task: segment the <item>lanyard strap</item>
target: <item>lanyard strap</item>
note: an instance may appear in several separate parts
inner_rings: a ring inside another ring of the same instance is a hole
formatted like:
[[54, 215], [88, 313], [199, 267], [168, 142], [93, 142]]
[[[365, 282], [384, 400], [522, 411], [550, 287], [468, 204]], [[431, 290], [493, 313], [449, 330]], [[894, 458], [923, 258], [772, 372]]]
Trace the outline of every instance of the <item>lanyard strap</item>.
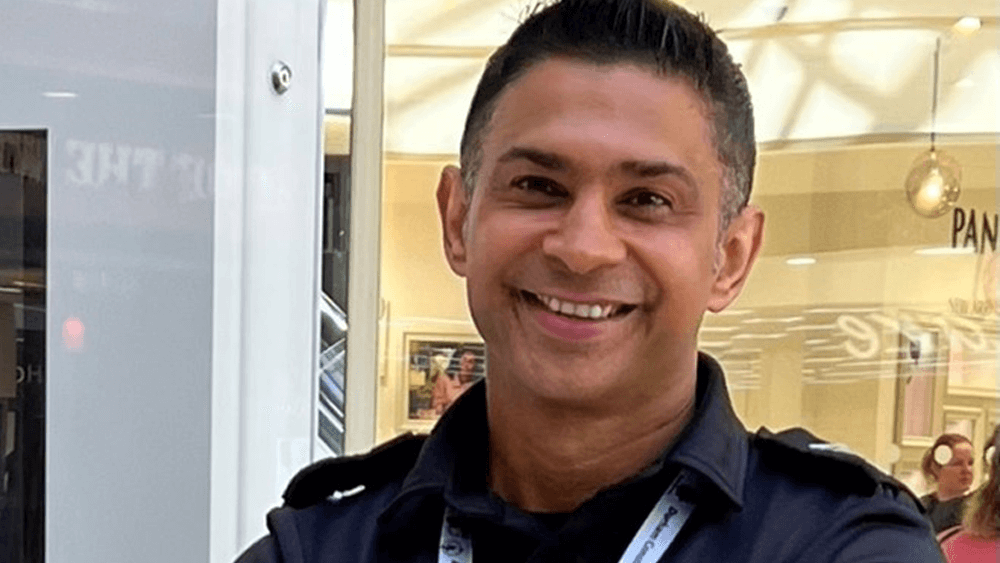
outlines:
[[[641, 525], [620, 559], [618, 563], [653, 563], [660, 560], [674, 540], [694, 509], [694, 504], [686, 498], [682, 500], [678, 495], [678, 491], [685, 483], [689, 482], [687, 469], [682, 468]], [[472, 563], [472, 544], [471, 537], [457, 526], [450, 508], [446, 507], [442, 525], [441, 537], [439, 545], [439, 563]]]

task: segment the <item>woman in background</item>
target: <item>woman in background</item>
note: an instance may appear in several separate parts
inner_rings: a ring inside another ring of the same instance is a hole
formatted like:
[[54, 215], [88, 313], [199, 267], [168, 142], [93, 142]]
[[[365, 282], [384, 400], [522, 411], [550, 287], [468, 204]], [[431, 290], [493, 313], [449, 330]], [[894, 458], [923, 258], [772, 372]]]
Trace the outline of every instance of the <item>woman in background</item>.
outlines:
[[921, 466], [925, 477], [938, 483], [936, 491], [921, 498], [936, 534], [961, 523], [964, 507], [968, 498], [966, 494], [973, 481], [973, 447], [969, 439], [959, 434], [942, 434], [925, 454]]
[[969, 503], [961, 530], [943, 541], [942, 548], [949, 563], [995, 563], [1000, 560], [1000, 494], [1000, 463], [997, 456], [999, 427], [994, 430], [992, 437], [986, 444], [984, 459], [989, 469], [989, 480], [976, 491]]

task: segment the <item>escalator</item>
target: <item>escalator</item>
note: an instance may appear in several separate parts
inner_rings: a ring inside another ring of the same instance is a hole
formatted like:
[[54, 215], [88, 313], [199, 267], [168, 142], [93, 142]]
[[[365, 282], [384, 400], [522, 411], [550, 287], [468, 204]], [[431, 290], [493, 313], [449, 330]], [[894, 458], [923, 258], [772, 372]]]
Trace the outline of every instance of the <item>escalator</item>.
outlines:
[[330, 455], [337, 456], [343, 455], [345, 420], [345, 363], [347, 330], [346, 315], [340, 307], [325, 293], [321, 292], [320, 308], [321, 324], [320, 336], [321, 348], [319, 364], [318, 436]]

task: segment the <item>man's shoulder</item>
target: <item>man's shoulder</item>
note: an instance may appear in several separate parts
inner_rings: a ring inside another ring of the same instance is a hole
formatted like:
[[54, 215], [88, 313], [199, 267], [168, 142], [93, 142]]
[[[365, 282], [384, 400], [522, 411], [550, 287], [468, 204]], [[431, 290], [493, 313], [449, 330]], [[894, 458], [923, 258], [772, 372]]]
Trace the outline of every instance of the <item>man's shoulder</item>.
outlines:
[[402, 481], [413, 466], [425, 441], [428, 436], [406, 433], [376, 447], [367, 453], [349, 456], [330, 458], [318, 461], [300, 470], [291, 480], [282, 495], [286, 508], [302, 509], [327, 500], [333, 500], [359, 493], [364, 489], [377, 489]]
[[826, 442], [804, 429], [796, 428], [774, 433], [763, 427], [751, 439], [757, 453], [759, 466], [769, 475], [778, 475], [806, 486], [818, 487], [835, 494], [866, 497], [874, 496], [880, 491], [888, 490], [896, 493], [902, 503], [916, 507], [920, 506], [919, 499], [902, 483], [852, 452], [846, 446]]
[[773, 433], [763, 428], [751, 437], [751, 458], [741, 519], [748, 535], [757, 536], [758, 541], [801, 553], [800, 561], [866, 561], [890, 554], [892, 561], [941, 562], [940, 551], [918, 500], [905, 485], [843, 447], [823, 441], [807, 431], [799, 428]]
[[375, 536], [377, 518], [396, 497], [407, 475], [414, 465], [427, 436], [406, 434], [385, 443], [364, 454], [320, 460], [300, 470], [288, 484], [283, 494], [283, 506], [274, 509], [267, 514], [268, 535], [252, 546], [238, 559], [238, 563], [333, 563], [366, 561], [371, 557], [369, 552]]
[[822, 523], [827, 529], [841, 519], [845, 523], [862, 520], [878, 521], [911, 528], [920, 535], [931, 534], [921, 502], [907, 486], [841, 445], [828, 443], [800, 427], [775, 433], [762, 428], [751, 438], [756, 458], [753, 476], [748, 484], [748, 501], [764, 502], [771, 507], [780, 506], [780, 510], [792, 516], [799, 515], [801, 525]]

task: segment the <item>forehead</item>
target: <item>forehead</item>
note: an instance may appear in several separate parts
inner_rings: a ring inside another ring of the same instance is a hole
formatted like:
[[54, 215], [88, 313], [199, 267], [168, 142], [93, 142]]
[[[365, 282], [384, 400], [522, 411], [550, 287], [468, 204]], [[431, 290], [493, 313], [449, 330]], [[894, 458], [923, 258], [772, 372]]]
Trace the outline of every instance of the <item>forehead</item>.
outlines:
[[973, 456], [973, 448], [971, 444], [963, 441], [964, 442], [958, 442], [952, 445], [948, 446], [948, 444], [941, 444], [950, 448], [952, 454], [948, 460], [948, 465], [958, 461], [965, 461], [970, 460]]
[[718, 176], [722, 169], [714, 148], [709, 106], [686, 78], [660, 74], [649, 66], [631, 62], [595, 63], [573, 58], [554, 57], [538, 62], [507, 87], [500, 96], [483, 140], [485, 164], [515, 145], [554, 145], [540, 148], [561, 148], [571, 156], [578, 150], [593, 149], [605, 159], [627, 161], [676, 161], [709, 176]]

